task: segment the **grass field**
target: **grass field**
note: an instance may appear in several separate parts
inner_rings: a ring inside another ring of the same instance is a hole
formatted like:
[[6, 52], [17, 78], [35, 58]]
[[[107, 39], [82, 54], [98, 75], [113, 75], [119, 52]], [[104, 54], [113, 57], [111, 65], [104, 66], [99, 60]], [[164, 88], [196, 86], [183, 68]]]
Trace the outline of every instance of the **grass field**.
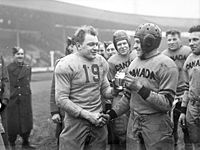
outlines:
[[[49, 73], [36, 73], [32, 74], [32, 80], [31, 84], [32, 92], [32, 104], [33, 110], [34, 124], [34, 128], [32, 132], [30, 140], [32, 144], [36, 145], [37, 146], [37, 150], [56, 150], [56, 140], [54, 134], [55, 136], [55, 127], [56, 127], [54, 123], [52, 123], [50, 113], [50, 105], [49, 101], [50, 97], [50, 89], [51, 83], [52, 73], [48, 72]], [[179, 142], [179, 150], [183, 150], [183, 145], [182, 138]], [[17, 144], [18, 149], [16, 150], [20, 150], [21, 139], [19, 137], [18, 139], [18, 146]]]
[[49, 104], [50, 98], [50, 91], [51, 83], [52, 73], [38, 73], [32, 75], [32, 80], [31, 84], [32, 92], [32, 104], [33, 110], [34, 124], [34, 128], [31, 137], [31, 142], [36, 145], [38, 150], [56, 150], [56, 140], [54, 134], [55, 136], [55, 124], [51, 121], [50, 110], [50, 102]]

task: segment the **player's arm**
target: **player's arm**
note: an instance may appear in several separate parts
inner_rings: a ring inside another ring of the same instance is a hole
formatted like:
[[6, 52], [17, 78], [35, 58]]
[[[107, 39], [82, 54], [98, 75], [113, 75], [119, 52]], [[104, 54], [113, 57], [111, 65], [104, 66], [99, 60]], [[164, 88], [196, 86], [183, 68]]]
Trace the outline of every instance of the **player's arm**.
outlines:
[[109, 70], [109, 66], [107, 62], [106, 61], [102, 64], [104, 64], [104, 68], [103, 79], [101, 83], [101, 92], [105, 98], [110, 99], [111, 99], [119, 93], [120, 91], [116, 89], [114, 85], [112, 86], [114, 87], [111, 87], [107, 77], [108, 75]]
[[115, 105], [109, 112], [107, 112], [109, 115], [111, 120], [116, 118], [127, 112], [130, 108], [130, 99], [129, 95], [128, 97], [125, 95], [122, 96], [122, 97]]
[[187, 107], [189, 100], [189, 76], [188, 72], [185, 68], [184, 66], [184, 70], [183, 74], [185, 82], [186, 88], [185, 92], [184, 93], [183, 99], [181, 105], [181, 113], [187, 114], [186, 113]]
[[189, 75], [186, 69], [185, 68], [185, 63], [183, 68], [184, 70], [184, 76], [187, 87], [187, 88], [184, 93], [183, 99], [181, 105], [181, 113], [179, 119], [179, 124], [182, 125], [180, 126], [184, 128], [186, 124], [186, 115], [187, 107], [189, 100]]
[[[151, 91], [150, 89], [144, 87], [144, 86], [139, 90], [138, 94], [143, 97], [143, 99], [154, 105], [158, 110], [166, 112], [170, 110], [171, 110], [172, 104], [174, 100], [175, 93], [178, 81], [178, 70], [176, 66], [172, 67], [168, 67], [160, 68], [159, 70], [160, 84], [159, 82], [160, 87], [158, 92]], [[159, 67], [163, 67], [162, 65]]]
[[55, 85], [56, 101], [57, 105], [69, 114], [75, 117], [79, 117], [79, 116], [81, 112], [82, 108], [70, 100], [69, 96], [70, 94], [71, 81], [73, 80], [73, 75], [71, 70], [74, 70], [67, 64], [66, 64], [67, 62], [60, 61], [57, 65], [55, 69]]
[[145, 93], [150, 93], [145, 95], [143, 98], [147, 101], [151, 103], [158, 109], [165, 112], [171, 110], [172, 104], [174, 100], [175, 92], [177, 87], [178, 81], [178, 70], [175, 64], [174, 65], [174, 66], [167, 67], [167, 66], [165, 67], [161, 65], [160, 64], [159, 72], [158, 72], [160, 79], [160, 81], [159, 86], [160, 84], [159, 91], [157, 92], [155, 92], [148, 89], [144, 89], [146, 88], [144, 87], [138, 92], [141, 96], [142, 95]]

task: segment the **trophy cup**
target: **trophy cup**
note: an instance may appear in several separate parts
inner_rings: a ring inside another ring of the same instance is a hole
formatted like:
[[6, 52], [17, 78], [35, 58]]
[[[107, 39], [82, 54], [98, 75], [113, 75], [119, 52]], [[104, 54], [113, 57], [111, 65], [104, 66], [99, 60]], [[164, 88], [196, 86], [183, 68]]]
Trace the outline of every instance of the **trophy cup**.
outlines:
[[117, 88], [117, 89], [122, 90], [123, 89], [124, 81], [123, 81], [125, 76], [125, 72], [117, 72], [116, 76], [115, 77], [115, 84]]

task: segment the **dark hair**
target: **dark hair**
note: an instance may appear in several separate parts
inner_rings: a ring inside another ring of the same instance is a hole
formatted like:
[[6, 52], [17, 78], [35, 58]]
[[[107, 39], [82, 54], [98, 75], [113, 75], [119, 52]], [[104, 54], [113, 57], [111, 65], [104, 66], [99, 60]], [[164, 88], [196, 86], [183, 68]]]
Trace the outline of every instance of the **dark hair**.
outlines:
[[73, 37], [69, 37], [68, 35], [66, 43], [68, 44], [66, 44], [65, 55], [68, 55], [72, 53], [69, 49], [70, 44], [71, 45], [75, 46], [73, 45], [76, 45], [75, 38]]
[[192, 26], [189, 30], [188, 32], [190, 33], [195, 32], [200, 32], [200, 25], [195, 25], [197, 26]]
[[[14, 54], [18, 53], [19, 50], [23, 48], [17, 47], [13, 47], [12, 50], [13, 55], [16, 55]], [[23, 51], [24, 51], [24, 50], [23, 49]]]
[[176, 35], [177, 34], [180, 38], [181, 34], [180, 31], [179, 31], [175, 29], [171, 29], [173, 30], [168, 30], [166, 33], [166, 37], [169, 35]]
[[97, 30], [92, 26], [89, 26], [85, 25], [83, 26], [82, 26], [76, 30], [75, 34], [74, 35], [75, 42], [78, 42], [76, 43], [82, 44], [85, 39], [85, 37], [86, 33], [90, 34], [94, 36], [97, 36], [98, 34]]
[[67, 47], [70, 45], [75, 45], [76, 44], [75, 41], [74, 37], [69, 37], [68, 35], [67, 39], [66, 44], [67, 42]]
[[104, 45], [105, 49], [111, 44], [113, 44], [113, 42], [111, 41], [104, 41]]

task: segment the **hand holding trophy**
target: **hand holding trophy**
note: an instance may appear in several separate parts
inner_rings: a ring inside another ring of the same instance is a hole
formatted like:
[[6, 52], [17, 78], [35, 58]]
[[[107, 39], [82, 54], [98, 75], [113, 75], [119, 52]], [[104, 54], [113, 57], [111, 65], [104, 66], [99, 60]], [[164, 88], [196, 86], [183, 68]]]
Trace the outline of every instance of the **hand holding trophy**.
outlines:
[[124, 84], [125, 72], [121, 71], [118, 71], [115, 76], [114, 85], [115, 83], [116, 89], [121, 90], [123, 90]]

